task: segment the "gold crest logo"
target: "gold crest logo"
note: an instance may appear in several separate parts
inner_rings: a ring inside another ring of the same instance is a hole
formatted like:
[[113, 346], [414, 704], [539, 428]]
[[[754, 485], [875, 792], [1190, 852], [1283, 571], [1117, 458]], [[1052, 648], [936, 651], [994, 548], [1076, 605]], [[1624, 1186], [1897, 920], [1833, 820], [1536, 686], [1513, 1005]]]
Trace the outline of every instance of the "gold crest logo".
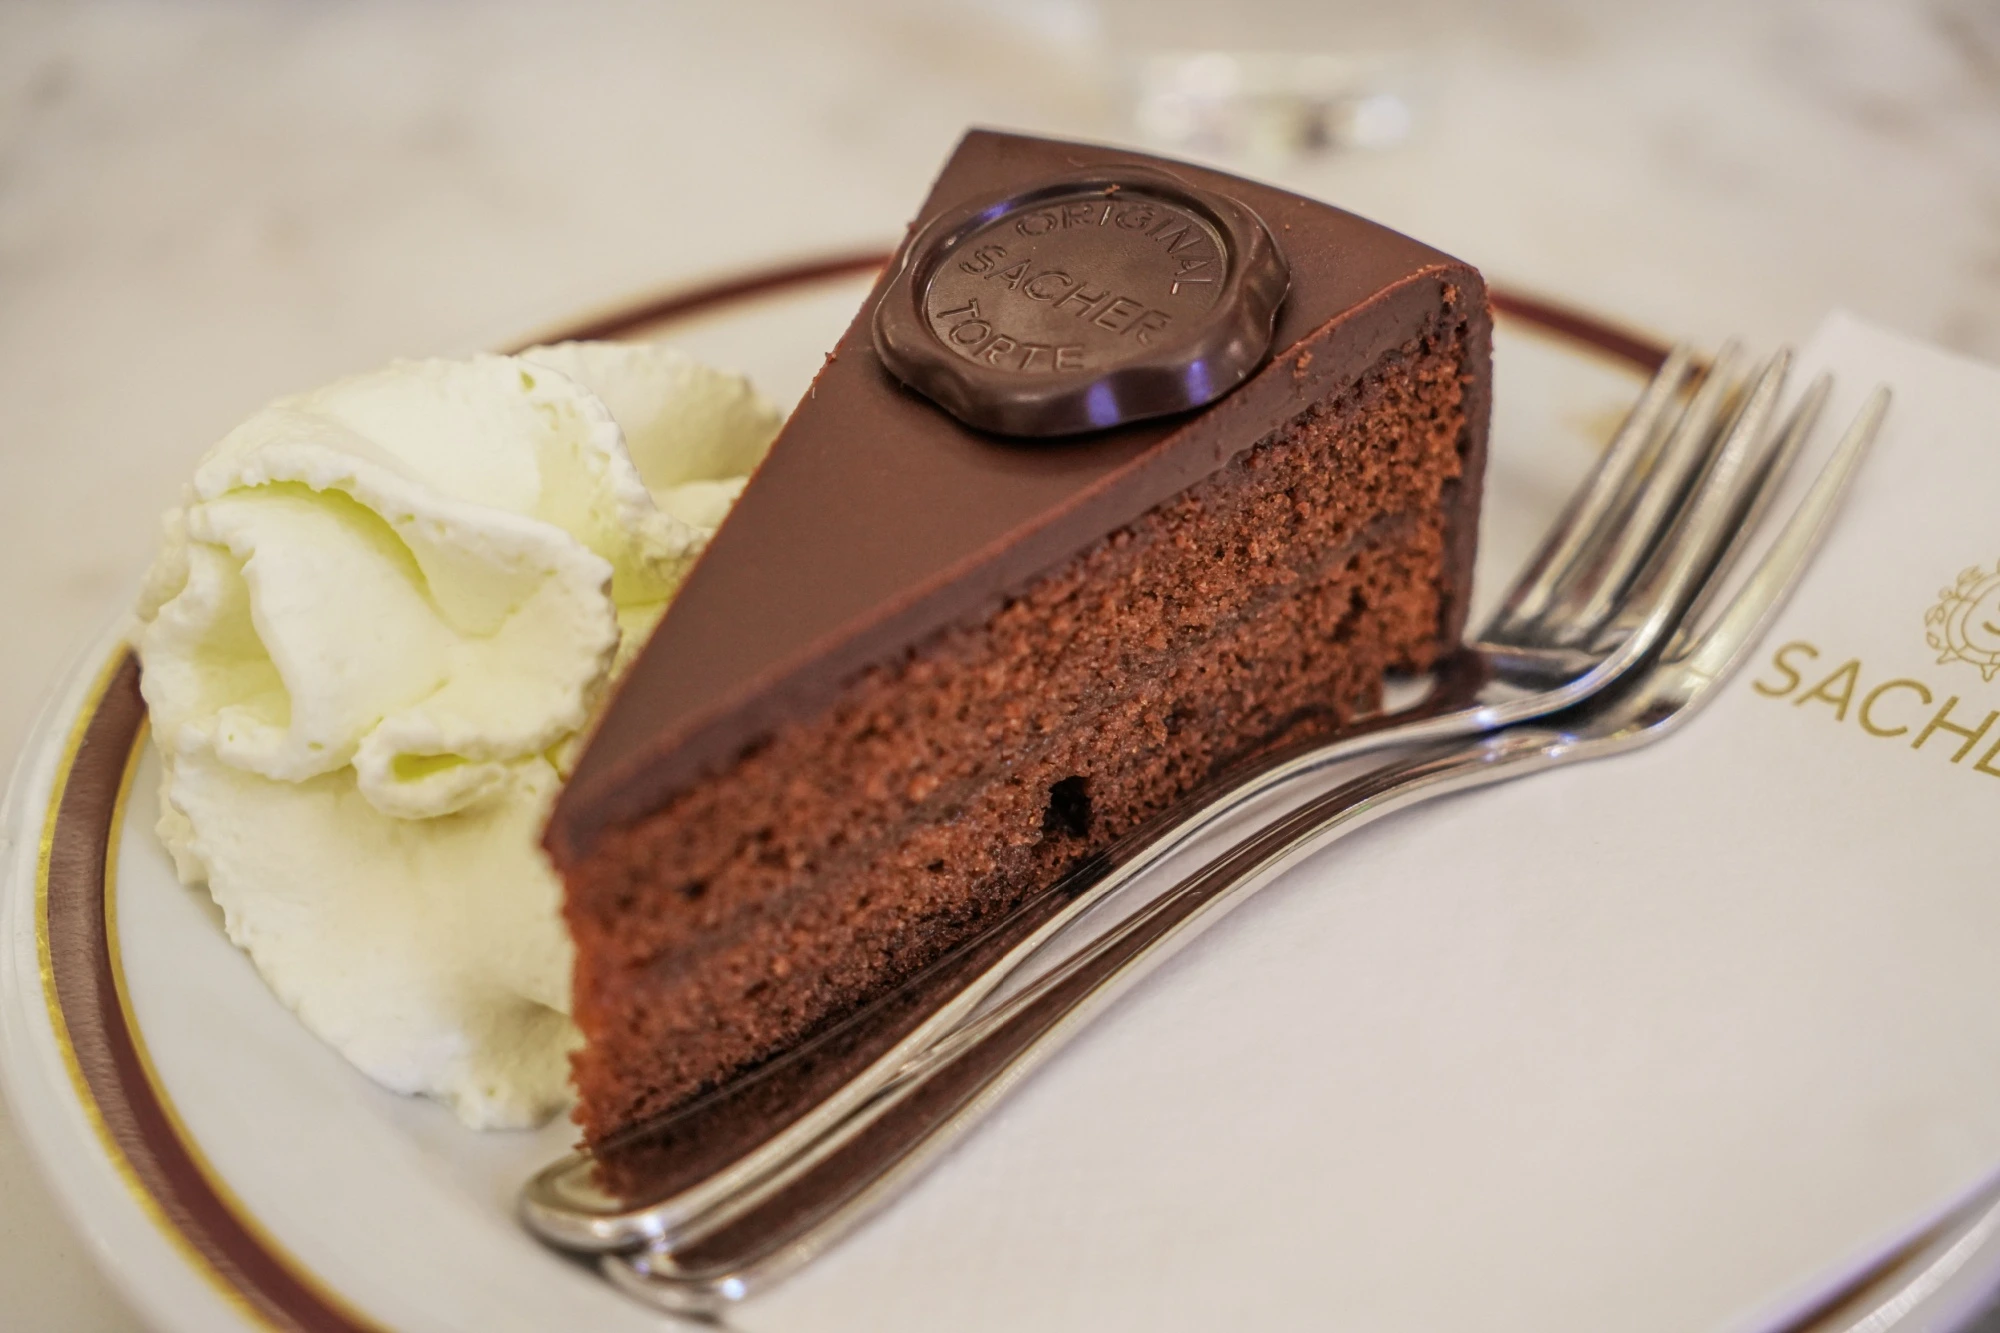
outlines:
[[1927, 642], [1939, 652], [1939, 663], [1962, 661], [1979, 669], [1989, 683], [2000, 673], [2000, 561], [1991, 573], [1978, 565], [1962, 570], [1953, 586], [1940, 590], [1940, 601], [1926, 613]]

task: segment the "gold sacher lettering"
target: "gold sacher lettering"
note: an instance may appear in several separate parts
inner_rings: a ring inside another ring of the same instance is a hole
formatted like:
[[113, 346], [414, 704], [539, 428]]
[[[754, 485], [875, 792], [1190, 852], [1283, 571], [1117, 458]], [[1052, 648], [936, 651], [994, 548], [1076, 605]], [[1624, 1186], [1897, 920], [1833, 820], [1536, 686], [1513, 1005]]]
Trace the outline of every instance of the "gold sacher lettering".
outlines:
[[1786, 644], [1777, 650], [1773, 658], [1773, 665], [1785, 674], [1786, 680], [1782, 685], [1768, 683], [1761, 680], [1753, 682], [1753, 687], [1758, 693], [1771, 697], [1782, 698], [1798, 687], [1803, 678], [1802, 672], [1792, 666], [1787, 659], [1791, 656], [1802, 653], [1809, 659], [1818, 658], [1818, 650], [1808, 643], [1795, 641]]
[[1908, 733], [1910, 728], [1907, 724], [1887, 728], [1876, 725], [1873, 716], [1873, 708], [1883, 696], [1894, 690], [1911, 690], [1919, 695], [1921, 704], [1927, 706], [1933, 702], [1933, 695], [1923, 683], [1907, 678], [1896, 678], [1878, 685], [1865, 696], [1859, 710], [1858, 721], [1863, 730], [1877, 737], [1896, 737]]
[[[1844, 721], [1859, 679], [1860, 665], [1859, 659], [1851, 659], [1809, 691], [1794, 701], [1797, 707], [1816, 700], [1822, 700], [1834, 704], [1836, 720]], [[1837, 682], [1840, 686], [1838, 693], [1829, 691]]]
[[1952, 756], [1951, 763], [1960, 763], [1991, 727], [1995, 720], [2000, 718], [2000, 710], [1990, 711], [1975, 730], [1955, 724], [1948, 720], [1954, 708], [1960, 701], [1959, 696], [1952, 695], [1925, 726], [1910, 747], [1919, 750], [1937, 731], [1944, 731], [1967, 738]]
[[[1919, 718], [1925, 719], [1906, 748], [1922, 752], [1940, 732], [1959, 740], [1948, 762], [2000, 779], [2000, 709], [1990, 710], [1973, 726], [1971, 708], [1959, 695], [1950, 695], [1933, 709], [1937, 695], [1926, 682], [1910, 677], [1894, 677], [1863, 689], [1865, 669], [1860, 658], [1847, 659], [1831, 672], [1807, 686], [1811, 664], [1822, 658], [1822, 650], [1807, 641], [1795, 640], [1776, 649], [1768, 663], [1766, 674], [1750, 682], [1757, 695], [1791, 702], [1797, 708], [1813, 702], [1829, 705], [1832, 719], [1843, 725], [1851, 715], [1862, 732], [1877, 738], [1898, 739], [1910, 735]], [[1902, 695], [1914, 695], [1917, 708], [1931, 710], [1927, 717], [1914, 711], [1908, 701], [1896, 702]], [[1978, 750], [1978, 758], [1968, 766], [1964, 761]], [[1937, 747], [1930, 747], [1930, 753], [1944, 753]]]

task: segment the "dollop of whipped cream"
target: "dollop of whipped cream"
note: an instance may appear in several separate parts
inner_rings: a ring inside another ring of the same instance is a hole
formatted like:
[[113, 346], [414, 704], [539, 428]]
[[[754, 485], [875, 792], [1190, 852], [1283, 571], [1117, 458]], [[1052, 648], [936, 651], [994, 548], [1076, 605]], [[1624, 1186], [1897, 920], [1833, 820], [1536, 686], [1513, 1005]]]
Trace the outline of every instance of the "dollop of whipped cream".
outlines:
[[515, 355], [407, 362], [271, 404], [230, 433], [199, 464], [143, 589], [135, 640], [163, 775], [159, 831], [184, 882], [209, 886], [231, 938], [310, 1029], [386, 1087], [442, 1099], [473, 1127], [522, 1127], [542, 1122], [568, 1101], [570, 943], [559, 917], [560, 887], [537, 845], [541, 826], [581, 734], [610, 681], [636, 651], [776, 433], [780, 415], [745, 383], [655, 344], [565, 343]]

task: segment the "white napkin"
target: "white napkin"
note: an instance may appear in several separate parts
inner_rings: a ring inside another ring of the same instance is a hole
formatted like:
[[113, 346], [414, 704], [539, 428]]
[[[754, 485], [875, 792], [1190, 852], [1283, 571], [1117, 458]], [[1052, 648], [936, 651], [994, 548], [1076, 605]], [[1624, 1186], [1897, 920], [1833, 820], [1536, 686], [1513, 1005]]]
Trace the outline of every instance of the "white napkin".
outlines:
[[1753, 662], [1687, 730], [1659, 747], [1451, 800], [1347, 839], [1236, 913], [1033, 1081], [925, 1184], [825, 1262], [757, 1303], [760, 1327], [845, 1327], [857, 1309], [883, 1327], [1236, 1328], [1705, 1330], [1754, 1328], [2000, 1167], [2000, 593], [2000, 372], [1838, 315], [1803, 350], [1797, 383], [1826, 368], [1838, 381], [1814, 450], [1821, 457], [1878, 381], [1897, 394], [1885, 428], [1824, 551]]

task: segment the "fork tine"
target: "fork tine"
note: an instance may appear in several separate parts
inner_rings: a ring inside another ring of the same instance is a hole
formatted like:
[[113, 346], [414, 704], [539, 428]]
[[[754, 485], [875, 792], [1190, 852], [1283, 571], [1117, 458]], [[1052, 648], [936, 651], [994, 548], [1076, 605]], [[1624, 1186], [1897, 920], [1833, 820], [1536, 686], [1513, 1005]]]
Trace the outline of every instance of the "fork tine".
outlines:
[[1588, 588], [1573, 590], [1563, 618], [1578, 627], [1575, 637], [1588, 641], [1614, 613], [1631, 589], [1632, 581], [1671, 534], [1688, 494], [1689, 479], [1700, 477], [1724, 443], [1716, 429], [1730, 396], [1741, 355], [1740, 345], [1732, 340], [1719, 351], [1661, 449], [1654, 470], [1629, 498], [1629, 506], [1592, 569]]
[[1889, 387], [1880, 384], [1869, 397], [1809, 491], [1749, 579], [1712, 626], [1676, 662], [1704, 682], [1726, 678], [1746, 650], [1758, 641], [1819, 547], [1863, 457], [1877, 435], [1891, 399]]
[[1639, 575], [1618, 605], [1615, 626], [1656, 645], [1669, 629], [1683, 623], [1685, 609], [1715, 572], [1717, 557], [1731, 533], [1731, 521], [1750, 500], [1753, 484], [1769, 475], [1752, 456], [1767, 453], [1767, 424], [1775, 409], [1791, 357], [1786, 349], [1766, 361], [1670, 524], [1667, 534], [1653, 549]]
[[1589, 556], [1603, 546], [1618, 502], [1627, 494], [1632, 479], [1651, 458], [1660, 428], [1695, 363], [1690, 344], [1676, 344], [1640, 396], [1556, 527], [1552, 529], [1506, 596], [1495, 617], [1496, 632], [1512, 631], [1533, 621], [1589, 564]]
[[1832, 377], [1822, 372], [1807, 389], [1781, 429], [1776, 443], [1748, 479], [1748, 493], [1731, 522], [1729, 539], [1714, 563], [1714, 570], [1683, 614], [1675, 641], [1676, 649], [1685, 645], [1750, 540], [1761, 525], [1782, 484], [1818, 420], [1831, 391]]
[[[1787, 473], [1815, 427], [1831, 392], [1833, 380], [1830, 374], [1823, 372], [1812, 381], [1782, 426], [1779, 442], [1763, 465], [1767, 478], [1780, 478]], [[1756, 529], [1762, 522], [1776, 496], [1776, 486], [1765, 485], [1758, 489], [1737, 520], [1738, 530], [1733, 540], [1739, 540]]]

